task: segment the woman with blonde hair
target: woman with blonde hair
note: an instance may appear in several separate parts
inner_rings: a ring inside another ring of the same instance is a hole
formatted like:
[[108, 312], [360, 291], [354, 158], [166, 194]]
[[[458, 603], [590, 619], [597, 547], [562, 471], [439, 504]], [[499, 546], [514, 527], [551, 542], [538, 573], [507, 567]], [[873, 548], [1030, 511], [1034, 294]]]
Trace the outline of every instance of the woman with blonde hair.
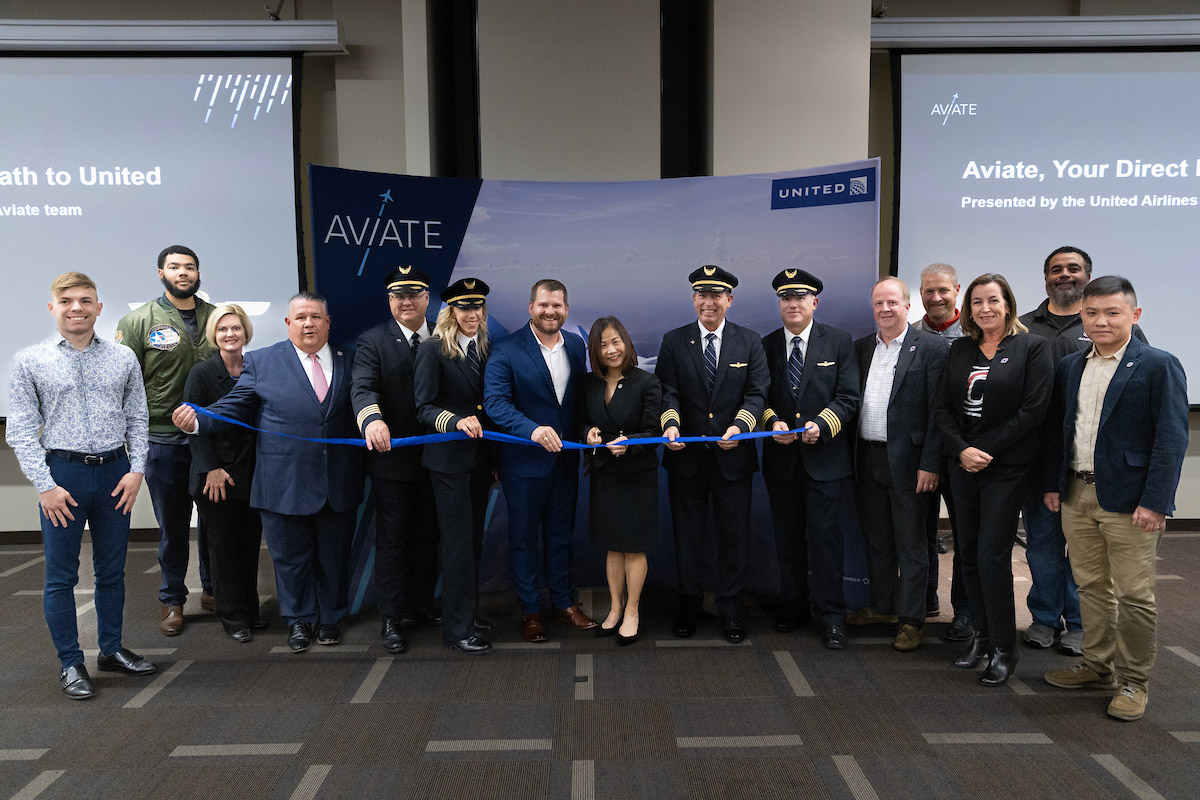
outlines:
[[489, 349], [486, 303], [489, 288], [481, 279], [461, 278], [439, 295], [446, 305], [439, 314], [432, 336], [419, 346], [414, 369], [414, 389], [418, 419], [436, 433], [463, 431], [470, 438], [424, 445], [422, 463], [430, 472], [440, 533], [440, 557], [442, 576], [442, 628], [444, 644], [467, 655], [488, 653], [492, 645], [477, 634], [491, 630], [492, 625], [478, 615], [478, 574], [488, 495], [492, 484], [495, 460], [491, 443], [482, 439], [483, 430], [491, 424], [483, 410], [483, 369]]
[[[206, 528], [210, 568], [217, 614], [225, 630], [236, 643], [252, 641], [252, 629], [262, 628], [257, 584], [262, 527], [259, 512], [250, 506], [251, 479], [254, 473], [256, 433], [230, 424], [211, 434], [188, 436], [192, 457], [189, 489], [196, 502], [200, 521]], [[185, 385], [183, 400], [199, 406], [210, 406], [234, 388], [244, 368], [243, 349], [252, 339], [253, 327], [246, 311], [236, 304], [223, 304], [212, 311], [206, 324], [205, 337], [218, 351], [192, 368]]]

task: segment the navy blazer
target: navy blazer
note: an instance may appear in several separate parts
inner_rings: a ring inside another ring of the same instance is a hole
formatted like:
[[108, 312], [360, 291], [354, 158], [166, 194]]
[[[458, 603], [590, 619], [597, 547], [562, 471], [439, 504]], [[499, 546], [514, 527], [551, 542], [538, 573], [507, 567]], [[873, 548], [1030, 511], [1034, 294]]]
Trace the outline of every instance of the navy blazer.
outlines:
[[[500, 431], [525, 439], [540, 425], [552, 426], [560, 438], [570, 440], [576, 431], [575, 418], [577, 388], [585, 372], [585, 345], [582, 337], [562, 330], [570, 371], [564, 398], [560, 406], [539, 344], [530, 326], [526, 324], [494, 344], [485, 369], [484, 386], [484, 406], [487, 414]], [[527, 477], [543, 477], [549, 473], [560, 456], [577, 465], [579, 459], [575, 450], [552, 454], [539, 447], [510, 444], [500, 444], [500, 472]]]
[[[1188, 403], [1185, 373], [1176, 356], [1142, 343], [1135, 337], [1130, 342], [1104, 396], [1094, 455], [1097, 499], [1103, 509], [1116, 513], [1133, 513], [1138, 506], [1166, 515], [1174, 514], [1174, 500], [1188, 441]], [[1079, 388], [1089, 349], [1070, 354], [1060, 362], [1055, 376], [1054, 399], [1048, 420], [1050, 480], [1044, 490], [1066, 497], [1070, 484], [1070, 464], [1073, 453]]]
[[[451, 358], [442, 351], [442, 338], [434, 336], [421, 343], [417, 355], [414, 377], [414, 387], [418, 418], [429, 432], [444, 433], [456, 431], [459, 421], [466, 417], [476, 416], [485, 430], [493, 428], [483, 408], [483, 377], [475, 374], [466, 358]], [[468, 439], [423, 445], [422, 463], [425, 467], [442, 473], [459, 474], [478, 469], [492, 469], [494, 462], [494, 442], [480, 439]], [[481, 360], [481, 370], [486, 365], [487, 353]]]
[[787, 446], [765, 438], [763, 446], [764, 477], [770, 481], [792, 481], [797, 464], [802, 464], [809, 476], [817, 480], [834, 480], [850, 476], [853, 471], [852, 426], [861, 401], [859, 372], [851, 335], [845, 331], [813, 321], [810, 333], [798, 395], [792, 393], [788, 371], [791, 335], [782, 327], [764, 337], [762, 341], [770, 371], [769, 405], [763, 416], [763, 428], [768, 431], [777, 420], [783, 420], [792, 430], [812, 420], [820, 430], [820, 437], [815, 444], [805, 444], [798, 439]]
[[943, 447], [952, 464], [957, 464], [961, 452], [968, 447], [974, 447], [992, 456], [996, 464], [1018, 465], [1033, 463], [1039, 457], [1041, 441], [1039, 434], [1049, 406], [1054, 370], [1049, 342], [1042, 337], [1026, 333], [1010, 335], [1001, 341], [990, 363], [982, 409], [981, 432], [971, 440], [966, 439], [963, 408], [968, 386], [968, 377], [974, 366], [985, 362], [976, 342], [968, 336], [952, 342], [938, 391], [937, 420], [944, 438]]
[[[904, 338], [896, 365], [887, 411], [887, 454], [893, 485], [906, 491], [915, 491], [918, 469], [939, 475], [942, 462], [942, 437], [934, 416], [939, 381], [948, 355], [949, 345], [942, 337], [916, 329], [910, 325]], [[864, 392], [876, 348], [877, 334], [856, 339], [855, 346], [859, 365], [860, 385]], [[859, 425], [854, 426], [857, 435]]]
[[[389, 320], [364, 332], [358, 340], [353, 361], [351, 396], [358, 429], [363, 436], [370, 422], [381, 419], [387, 424], [392, 438], [416, 436], [427, 432], [418, 419], [414, 391], [414, 377], [415, 359], [404, 333], [394, 319]], [[394, 447], [388, 452], [368, 451], [366, 458], [366, 470], [372, 477], [400, 481], [418, 480], [424, 473], [421, 463], [422, 446]]]
[[[209, 410], [267, 431], [257, 436], [256, 461], [250, 501], [252, 507], [275, 513], [296, 516], [316, 514], [327, 502], [335, 513], [357, 509], [363, 495], [362, 448], [346, 445], [324, 445], [270, 434], [274, 431], [305, 438], [360, 438], [350, 400], [350, 357], [331, 343], [334, 364], [333, 381], [324, 403], [319, 402], [292, 343], [287, 340], [244, 355], [244, 370], [235, 387], [225, 397], [209, 406]], [[200, 415], [200, 432], [207, 435], [223, 424]]]
[[[698, 321], [667, 332], [662, 340], [655, 371], [662, 385], [663, 407], [660, 423], [663, 430], [675, 425], [683, 436], [723, 436], [730, 426], [736, 426], [742, 433], [754, 430], [764, 407], [769, 374], [760, 338], [755, 332], [726, 320], [723, 332], [713, 390], [708, 390], [704, 354], [705, 345]], [[713, 451], [720, 471], [728, 481], [743, 479], [758, 471], [758, 458], [753, 442], [744, 441], [737, 447], [725, 451], [714, 444], [688, 444], [681, 450], [664, 449], [662, 465], [674, 478], [690, 478], [699, 471], [706, 447]]]

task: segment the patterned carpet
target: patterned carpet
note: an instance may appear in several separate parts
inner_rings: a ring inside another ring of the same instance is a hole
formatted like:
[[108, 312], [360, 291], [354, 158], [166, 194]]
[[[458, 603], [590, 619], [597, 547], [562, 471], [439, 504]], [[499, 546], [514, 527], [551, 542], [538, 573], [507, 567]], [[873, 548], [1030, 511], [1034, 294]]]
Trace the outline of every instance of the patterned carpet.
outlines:
[[[749, 639], [738, 647], [723, 642], [715, 620], [705, 620], [691, 641], [671, 637], [672, 593], [652, 590], [644, 601], [642, 640], [627, 649], [549, 621], [550, 643], [530, 646], [519, 639], [511, 595], [486, 595], [483, 613], [497, 623], [494, 652], [477, 659], [444, 649], [436, 629], [409, 626], [410, 652], [391, 657], [378, 646], [378, 621], [372, 613], [350, 619], [342, 645], [289, 654], [273, 598], [265, 606], [272, 626], [246, 645], [233, 643], [192, 595], [184, 634], [168, 639], [156, 633], [158, 568], [153, 544], [133, 542], [127, 566], [126, 645], [160, 664], [157, 675], [139, 679], [95, 671], [95, 617], [85, 574], [77, 596], [82, 638], [99, 696], [86, 702], [69, 702], [59, 691], [56, 660], [41, 614], [41, 549], [27, 545], [0, 546], [0, 626], [7, 644], [0, 655], [0, 797], [237, 798], [723, 798], [1192, 798], [1200, 796], [1200, 634], [1197, 630], [1200, 533], [1170, 533], [1163, 541], [1159, 566], [1160, 651], [1145, 720], [1125, 724], [1105, 716], [1106, 693], [1054, 689], [1040, 679], [1045, 670], [1073, 663], [1067, 655], [1022, 647], [1017, 678], [1001, 689], [985, 689], [972, 674], [948, 666], [961, 645], [940, 641], [950, 614], [927, 624], [925, 645], [911, 655], [894, 652], [887, 628], [853, 629], [845, 652], [823, 650], [815, 629], [782, 635], [771, 631], [769, 610], [750, 602]], [[1019, 610], [1029, 586], [1022, 550], [1013, 557]], [[596, 614], [607, 612], [606, 589], [583, 590], [581, 603]], [[261, 561], [261, 592], [274, 593], [266, 552]]]

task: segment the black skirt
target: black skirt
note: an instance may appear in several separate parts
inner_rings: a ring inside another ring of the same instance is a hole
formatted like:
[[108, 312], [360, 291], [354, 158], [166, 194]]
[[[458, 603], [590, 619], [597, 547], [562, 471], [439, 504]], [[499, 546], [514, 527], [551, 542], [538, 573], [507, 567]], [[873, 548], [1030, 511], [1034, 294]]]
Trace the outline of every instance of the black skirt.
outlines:
[[599, 548], [610, 551], [637, 553], [651, 551], [658, 543], [658, 468], [656, 464], [653, 468], [632, 473], [618, 473], [605, 469], [593, 470], [590, 477], [590, 541]]

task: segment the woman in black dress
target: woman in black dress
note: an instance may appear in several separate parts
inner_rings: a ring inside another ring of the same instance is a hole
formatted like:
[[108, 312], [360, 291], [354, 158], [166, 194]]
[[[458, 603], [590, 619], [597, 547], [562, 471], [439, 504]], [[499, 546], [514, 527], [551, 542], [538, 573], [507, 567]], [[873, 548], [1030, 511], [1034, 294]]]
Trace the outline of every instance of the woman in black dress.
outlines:
[[607, 550], [606, 571], [612, 601], [610, 612], [596, 632], [597, 636], [618, 635], [618, 644], [629, 645], [638, 639], [640, 597], [647, 573], [646, 552], [656, 544], [658, 529], [658, 456], [654, 446], [625, 444], [632, 439], [657, 437], [662, 390], [657, 377], [638, 368], [636, 352], [624, 326], [616, 317], [599, 318], [590, 329], [588, 344], [591, 371], [584, 379], [580, 400], [579, 417], [584, 443], [598, 446], [590, 455], [590, 537], [593, 544]]
[[965, 577], [975, 632], [973, 644], [953, 662], [957, 668], [973, 669], [985, 658], [990, 662], [979, 682], [990, 687], [1005, 684], [1017, 663], [1014, 597], [1011, 557], [1021, 505], [1028, 492], [1040, 446], [1039, 429], [1049, 406], [1053, 377], [1053, 364], [1047, 339], [1029, 334], [1017, 317], [1015, 297], [1002, 275], [986, 274], [974, 279], [964, 295], [962, 325], [965, 336], [953, 342], [942, 376], [936, 413], [950, 463], [950, 486], [954, 502]]
[[469, 439], [425, 444], [421, 462], [430, 472], [440, 533], [440, 559], [442, 571], [442, 632], [445, 645], [473, 656], [488, 652], [492, 645], [477, 634], [489, 631], [492, 625], [478, 615], [477, 583], [488, 495], [494, 480], [494, 455], [491, 443], [482, 439], [483, 430], [491, 424], [483, 410], [482, 376], [489, 349], [486, 302], [489, 287], [480, 279], [462, 278], [439, 295], [448, 306], [440, 311], [432, 336], [419, 346], [414, 369], [414, 391], [418, 417], [430, 430], [439, 433], [462, 431]]
[[[262, 528], [258, 510], [250, 507], [251, 480], [255, 466], [255, 432], [240, 427], [225, 426], [210, 435], [188, 436], [192, 457], [189, 491], [196, 501], [199, 516], [206, 529], [209, 558], [217, 614], [227, 634], [241, 644], [252, 640], [252, 629], [266, 627], [260, 616], [257, 582]], [[204, 334], [218, 352], [193, 367], [184, 388], [183, 400], [201, 406], [211, 405], [232, 390], [243, 370], [243, 349], [252, 338], [252, 326], [245, 311], [239, 305], [227, 304], [213, 309]]]

